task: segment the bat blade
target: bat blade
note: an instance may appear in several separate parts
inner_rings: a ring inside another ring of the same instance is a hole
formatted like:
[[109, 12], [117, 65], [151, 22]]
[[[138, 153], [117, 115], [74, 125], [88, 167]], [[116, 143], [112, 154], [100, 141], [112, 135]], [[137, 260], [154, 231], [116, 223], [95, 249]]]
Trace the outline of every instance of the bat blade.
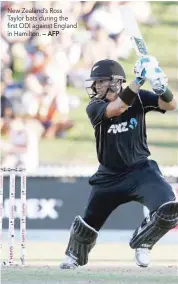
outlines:
[[121, 14], [124, 27], [126, 32], [131, 39], [133, 44], [133, 46], [138, 56], [142, 56], [148, 54], [148, 50], [145, 43], [140, 31], [139, 25], [138, 24], [133, 13], [128, 7], [124, 6], [120, 6]]

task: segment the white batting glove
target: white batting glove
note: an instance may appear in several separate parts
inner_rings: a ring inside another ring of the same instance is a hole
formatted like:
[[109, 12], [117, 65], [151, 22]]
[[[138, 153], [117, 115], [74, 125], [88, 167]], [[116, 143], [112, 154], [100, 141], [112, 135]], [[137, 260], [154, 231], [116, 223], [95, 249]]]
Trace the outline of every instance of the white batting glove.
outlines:
[[159, 64], [156, 58], [152, 56], [143, 56], [137, 61], [135, 65], [134, 72], [136, 76], [136, 79], [139, 83], [139, 80], [143, 79], [145, 80], [148, 79], [154, 92], [159, 95], [163, 94], [166, 91], [168, 83], [168, 80], [166, 75], [159, 66]]
[[168, 84], [168, 79], [166, 75], [159, 66], [155, 68], [154, 69], [148, 68], [147, 72], [146, 77], [149, 81], [153, 90], [157, 95], [161, 95], [166, 91]]
[[147, 78], [147, 72], [149, 67], [150, 69], [152, 65], [152, 69], [158, 66], [158, 62], [155, 57], [146, 55], [146, 56], [141, 57], [136, 63], [134, 67], [134, 73], [136, 77], [136, 83], [140, 84], [141, 86], [145, 82]]

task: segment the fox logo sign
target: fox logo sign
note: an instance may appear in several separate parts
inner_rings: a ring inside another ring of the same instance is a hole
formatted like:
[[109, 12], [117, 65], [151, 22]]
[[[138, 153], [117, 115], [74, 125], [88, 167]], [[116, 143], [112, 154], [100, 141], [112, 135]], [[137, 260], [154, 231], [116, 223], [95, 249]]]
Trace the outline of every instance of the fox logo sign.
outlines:
[[125, 132], [129, 130], [130, 129], [128, 128], [133, 129], [137, 127], [137, 120], [135, 118], [131, 118], [129, 124], [127, 123], [129, 122], [123, 122], [119, 124], [112, 124], [108, 130], [107, 132], [109, 133], [113, 133], [113, 134]]

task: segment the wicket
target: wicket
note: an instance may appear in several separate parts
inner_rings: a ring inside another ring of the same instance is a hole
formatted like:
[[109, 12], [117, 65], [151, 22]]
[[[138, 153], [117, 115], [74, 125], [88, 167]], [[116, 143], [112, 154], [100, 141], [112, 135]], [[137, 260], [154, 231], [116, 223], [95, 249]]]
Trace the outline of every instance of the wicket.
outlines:
[[3, 221], [3, 197], [4, 185], [3, 187], [4, 180], [4, 176], [9, 176], [9, 220], [8, 243], [8, 259], [7, 264], [5, 261], [4, 264], [10, 266], [14, 264], [14, 250], [15, 230], [15, 202], [16, 184], [15, 186], [16, 180], [16, 176], [20, 176], [21, 181], [20, 186], [21, 209], [20, 226], [20, 238], [21, 248], [20, 257], [21, 265], [25, 265], [25, 257], [26, 235], [26, 182], [26, 177], [25, 170], [23, 169], [19, 169], [1, 168], [0, 173], [0, 249], [2, 252], [3, 239], [2, 241]]

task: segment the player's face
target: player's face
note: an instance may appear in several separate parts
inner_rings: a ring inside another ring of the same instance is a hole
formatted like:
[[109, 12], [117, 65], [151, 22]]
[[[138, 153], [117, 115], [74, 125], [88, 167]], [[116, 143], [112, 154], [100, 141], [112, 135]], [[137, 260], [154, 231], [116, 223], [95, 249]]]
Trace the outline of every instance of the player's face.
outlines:
[[113, 101], [117, 99], [122, 88], [122, 80], [118, 80], [117, 82], [113, 82], [113, 80], [110, 84], [110, 89], [107, 93], [106, 97], [109, 101]]
[[105, 96], [105, 95], [107, 91], [109, 86], [110, 80], [98, 80], [95, 82], [95, 86], [97, 94], [102, 97]]

